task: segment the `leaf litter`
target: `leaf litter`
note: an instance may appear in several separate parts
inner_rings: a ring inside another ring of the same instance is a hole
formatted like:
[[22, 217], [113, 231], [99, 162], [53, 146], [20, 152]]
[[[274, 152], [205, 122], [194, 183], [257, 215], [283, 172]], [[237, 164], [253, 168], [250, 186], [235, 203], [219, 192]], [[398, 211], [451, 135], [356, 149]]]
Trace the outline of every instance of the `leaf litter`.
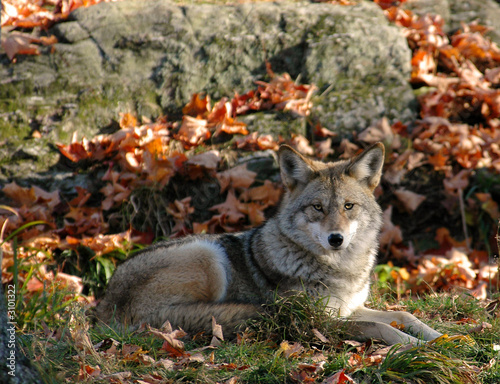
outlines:
[[[255, 89], [213, 102], [209, 95], [195, 94], [184, 108], [182, 121], [172, 121], [165, 117], [141, 123], [132, 113], [121, 113], [118, 132], [89, 139], [74, 137], [69, 144], [57, 144], [61, 155], [74, 163], [104, 164], [107, 168], [100, 180], [103, 185], [96, 205], [96, 192], [76, 187], [76, 194], [70, 200], [59, 191], [45, 191], [37, 187], [22, 187], [13, 182], [1, 189], [9, 201], [0, 208], [2, 260], [2, 284], [13, 283], [14, 251], [21, 262], [39, 266], [34, 273], [18, 272], [17, 280], [24, 283], [28, 294], [64, 286], [89, 305], [94, 299], [82, 294], [82, 277], [61, 272], [48, 272], [42, 263], [51, 262], [53, 253], [87, 247], [97, 256], [109, 255], [118, 250], [129, 252], [135, 244], [149, 244], [153, 236], [132, 227], [120, 232], [112, 231], [108, 221], [138, 188], [162, 189], [176, 182], [176, 177], [202, 181], [213, 178], [226, 200], [207, 208], [212, 216], [201, 223], [193, 220], [194, 210], [192, 196], [171, 200], [164, 210], [172, 220], [171, 236], [199, 233], [231, 232], [258, 225], [265, 220], [267, 210], [278, 204], [281, 194], [279, 182], [257, 180], [258, 175], [245, 164], [230, 165], [223, 156], [228, 140], [231, 150], [249, 152], [276, 151], [281, 143], [288, 143], [304, 154], [321, 159], [349, 158], [371, 143], [384, 141], [387, 151], [383, 187], [376, 193], [392, 196], [385, 200], [384, 224], [381, 236], [381, 251], [403, 267], [389, 273], [395, 281], [404, 282], [407, 292], [445, 291], [457, 286], [484, 300], [492, 289], [499, 286], [498, 262], [491, 262], [492, 251], [464, 232], [452, 232], [444, 226], [425, 229], [434, 232], [433, 247], [416, 249], [401, 224], [393, 224], [395, 212], [418, 217], [432, 195], [421, 189], [411, 190], [407, 181], [415, 171], [433, 172], [441, 176], [440, 195], [447, 210], [461, 210], [461, 218], [469, 227], [479, 218], [491, 226], [484, 235], [492, 240], [499, 218], [498, 197], [491, 191], [475, 191], [471, 186], [482, 168], [497, 176], [500, 171], [500, 49], [485, 36], [488, 29], [477, 24], [464, 25], [450, 36], [443, 32], [443, 20], [437, 15], [418, 16], [398, 6], [404, 1], [377, 1], [390, 21], [401, 27], [413, 51], [411, 83], [416, 87], [426, 86], [429, 90], [419, 96], [420, 119], [413, 123], [381, 121], [350, 138], [340, 138], [319, 123], [312, 130], [313, 143], [300, 134], [287, 139], [250, 131], [238, 116], [259, 111], [282, 111], [301, 118], [310, 117], [316, 86], [294, 82], [288, 74], [277, 75], [267, 66], [269, 82], [257, 82]], [[87, 329], [78, 324], [71, 333], [77, 351], [94, 355], [114, 355], [123, 360], [170, 370], [197, 364], [205, 364], [213, 369], [244, 370], [250, 367], [216, 363], [200, 351], [187, 352], [181, 339], [186, 334], [181, 330], [147, 328], [147, 332], [164, 340], [162, 347], [168, 358], [154, 359], [138, 345], [111, 345], [105, 352], [91, 345]], [[57, 2], [54, 12], [48, 13], [43, 7], [51, 2], [40, 2], [29, 9], [20, 8], [23, 2], [11, 0], [3, 3], [2, 26], [29, 28], [47, 26], [64, 18], [75, 8], [100, 2]], [[348, 357], [348, 367], [324, 379], [325, 383], [355, 383], [350, 374], [369, 365], [381, 365], [390, 350], [382, 348], [366, 351], [368, 344], [358, 344]], [[51, 45], [57, 42], [51, 37], [37, 38], [14, 30], [1, 42], [12, 61], [18, 54], [40, 54], [36, 44]], [[82, 360], [77, 376], [79, 380], [100, 379], [112, 382], [130, 382], [131, 372], [104, 374], [99, 365], [91, 365]], [[293, 382], [314, 382], [322, 375], [324, 359], [311, 363], [300, 363], [290, 376]], [[298, 359], [308, 352], [299, 342], [283, 341], [277, 351], [288, 359]], [[209, 348], [217, 348], [224, 339], [214, 318], [214, 333]], [[135, 382], [161, 382], [161, 376], [151, 372]], [[483, 322], [468, 330], [473, 333], [489, 329], [490, 324]], [[320, 342], [329, 343], [328, 338], [315, 328], [312, 332]], [[19, 247], [14, 250], [13, 235]]]

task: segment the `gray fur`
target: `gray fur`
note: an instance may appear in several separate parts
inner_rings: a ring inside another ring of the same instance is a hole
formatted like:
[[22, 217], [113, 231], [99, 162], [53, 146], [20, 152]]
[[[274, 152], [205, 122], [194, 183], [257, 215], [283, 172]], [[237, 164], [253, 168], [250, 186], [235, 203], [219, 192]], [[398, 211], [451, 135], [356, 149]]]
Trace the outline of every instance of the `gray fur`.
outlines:
[[[328, 163], [317, 162], [305, 158], [289, 147], [281, 146], [279, 154], [281, 174], [286, 190], [277, 213], [262, 226], [249, 231], [236, 234], [193, 236], [173, 241], [160, 242], [142, 251], [118, 267], [97, 310], [97, 316], [107, 323], [114, 318], [126, 325], [138, 325], [145, 322], [159, 328], [167, 319], [175, 326], [190, 331], [209, 330], [213, 315], [226, 331], [234, 331], [248, 319], [256, 316], [261, 305], [272, 300], [276, 292], [281, 295], [305, 289], [309, 294], [329, 297], [329, 306], [334, 314], [350, 318], [354, 328], [359, 327], [359, 338], [380, 337], [390, 343], [400, 340], [414, 342], [417, 340], [387, 325], [395, 318], [390, 313], [366, 310], [362, 305], [368, 296], [371, 272], [375, 264], [379, 233], [382, 222], [382, 212], [373, 195], [373, 191], [380, 181], [385, 148], [380, 144], [376, 144], [354, 159]], [[404, 321], [419, 325], [414, 329], [427, 340], [440, 335], [408, 314], [404, 314]], [[339, 245], [332, 240], [332, 234], [342, 239]]]

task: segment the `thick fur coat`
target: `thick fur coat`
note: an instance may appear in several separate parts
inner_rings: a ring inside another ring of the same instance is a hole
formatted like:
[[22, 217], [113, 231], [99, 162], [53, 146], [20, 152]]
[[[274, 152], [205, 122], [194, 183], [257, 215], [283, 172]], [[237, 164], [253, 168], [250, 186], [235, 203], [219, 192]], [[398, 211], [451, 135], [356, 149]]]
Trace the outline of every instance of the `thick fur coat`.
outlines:
[[380, 180], [384, 158], [384, 146], [377, 143], [353, 159], [327, 163], [307, 159], [288, 146], [281, 146], [279, 153], [280, 170], [285, 192], [277, 213], [262, 226], [242, 233], [217, 235], [193, 236], [178, 240], [160, 242], [138, 253], [118, 267], [110, 282], [105, 296], [97, 308], [97, 317], [109, 323], [113, 318], [126, 325], [138, 325], [145, 322], [159, 328], [167, 319], [174, 326], [190, 331], [210, 330], [212, 316], [228, 331], [232, 332], [251, 318], [256, 316], [262, 304], [270, 302], [276, 294], [284, 295], [303, 290], [312, 295], [326, 297], [332, 313], [349, 319], [361, 338], [378, 337], [390, 343], [405, 341], [415, 342], [416, 339], [389, 326], [390, 321], [407, 322], [417, 335], [429, 340], [440, 335], [410, 315], [402, 312], [385, 313], [364, 308], [369, 292], [371, 272], [375, 264], [382, 213], [373, 193]]

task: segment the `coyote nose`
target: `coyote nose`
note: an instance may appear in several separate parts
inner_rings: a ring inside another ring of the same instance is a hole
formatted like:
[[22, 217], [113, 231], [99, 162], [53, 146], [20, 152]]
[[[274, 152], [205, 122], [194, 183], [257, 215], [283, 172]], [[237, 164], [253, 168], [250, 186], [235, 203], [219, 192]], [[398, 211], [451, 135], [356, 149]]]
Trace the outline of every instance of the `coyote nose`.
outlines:
[[333, 233], [329, 235], [328, 240], [329, 244], [333, 247], [337, 248], [341, 246], [343, 242], [343, 237], [341, 234], [337, 233]]

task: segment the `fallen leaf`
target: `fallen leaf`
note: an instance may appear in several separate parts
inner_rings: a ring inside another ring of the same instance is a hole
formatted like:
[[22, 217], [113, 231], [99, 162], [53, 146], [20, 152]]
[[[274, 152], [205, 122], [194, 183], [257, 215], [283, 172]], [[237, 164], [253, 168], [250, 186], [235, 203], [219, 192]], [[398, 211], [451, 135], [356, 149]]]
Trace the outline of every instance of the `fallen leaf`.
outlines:
[[184, 343], [178, 339], [183, 337], [187, 335], [182, 329], [175, 330], [169, 333], [162, 332], [147, 325], [147, 330], [152, 334], [164, 340], [164, 342], [161, 348], [166, 351], [170, 356], [175, 357], [181, 357], [186, 355], [184, 347]]
[[344, 369], [341, 369], [343, 370], [337, 372], [333, 375], [329, 377], [322, 381], [322, 384], [342, 384], [351, 383], [355, 384], [356, 383], [350, 376], [346, 374]]
[[495, 222], [499, 220], [500, 218], [500, 212], [498, 204], [496, 201], [494, 201], [490, 193], [481, 193], [477, 192], [479, 193], [475, 193], [476, 198], [482, 203], [481, 205], [481, 209], [485, 211]]
[[283, 341], [280, 345], [280, 347], [278, 351], [278, 353], [282, 353], [285, 358], [295, 358], [299, 357], [302, 352], [304, 351], [304, 347], [299, 343], [297, 342], [291, 344], [287, 341]]
[[206, 118], [211, 108], [210, 105], [210, 97], [207, 95], [202, 98], [200, 94], [196, 93], [192, 95], [190, 102], [182, 109], [183, 115], [188, 115], [194, 117], [198, 119], [202, 119]]
[[213, 337], [211, 342], [210, 344], [211, 346], [215, 346], [217, 347], [221, 345], [221, 341], [225, 340], [224, 339], [223, 335], [222, 326], [216, 322], [216, 321], [215, 317], [212, 317], [212, 333]]
[[290, 145], [293, 147], [299, 152], [304, 155], [309, 156], [313, 156], [315, 152], [309, 141], [304, 136], [300, 135], [293, 135]]
[[313, 328], [312, 331], [315, 336], [322, 342], [324, 343], [328, 343], [329, 341], [320, 331], [315, 328]]
[[401, 243], [403, 239], [402, 234], [400, 227], [393, 224], [391, 219], [393, 206], [391, 204], [383, 213], [383, 224], [380, 237], [380, 242], [381, 248], [391, 244], [397, 244]]
[[221, 159], [219, 151], [213, 150], [209, 151], [195, 155], [185, 162], [186, 165], [191, 166], [198, 166], [210, 171], [214, 171], [216, 170]]
[[100, 377], [101, 373], [101, 369], [100, 369], [99, 365], [93, 366], [86, 364], [81, 363], [80, 368], [78, 376], [78, 380], [81, 381], [87, 381], [89, 378], [94, 379]]
[[403, 205], [407, 211], [411, 213], [415, 211], [426, 198], [424, 195], [419, 194], [402, 188], [394, 191], [394, 193], [398, 199]]
[[119, 124], [122, 129], [127, 128], [133, 128], [137, 126], [137, 118], [133, 115], [130, 113], [120, 113], [121, 118]]
[[1, 44], [7, 55], [9, 60], [13, 61], [17, 55], [40, 55], [39, 47], [31, 43], [40, 42], [40, 39], [28, 34], [20, 32], [15, 31], [7, 34], [2, 33]]
[[83, 285], [82, 278], [78, 276], [70, 275], [62, 272], [58, 272], [55, 277], [54, 280], [60, 284], [62, 288], [65, 288], [77, 294], [81, 294], [83, 290], [84, 286]]
[[466, 331], [470, 334], [475, 333], [481, 333], [486, 329], [492, 329], [493, 326], [489, 323], [485, 322], [481, 322], [481, 323], [474, 327], [467, 330], [469, 331]]
[[240, 201], [236, 198], [235, 194], [234, 189], [229, 189], [225, 202], [211, 207], [210, 210], [213, 211], [217, 211], [221, 214], [225, 215], [229, 224], [236, 224], [245, 219], [245, 215], [241, 212], [240, 207]]
[[186, 115], [183, 116], [182, 124], [176, 136], [175, 137], [186, 144], [186, 146], [195, 146], [199, 145], [210, 138], [211, 134], [208, 128], [208, 121], [203, 119], [199, 119]]
[[258, 173], [248, 170], [246, 163], [241, 165], [237, 166], [223, 172], [216, 173], [216, 178], [217, 178], [221, 187], [221, 192], [223, 192], [230, 186], [236, 189], [246, 189], [250, 187], [253, 183]]

